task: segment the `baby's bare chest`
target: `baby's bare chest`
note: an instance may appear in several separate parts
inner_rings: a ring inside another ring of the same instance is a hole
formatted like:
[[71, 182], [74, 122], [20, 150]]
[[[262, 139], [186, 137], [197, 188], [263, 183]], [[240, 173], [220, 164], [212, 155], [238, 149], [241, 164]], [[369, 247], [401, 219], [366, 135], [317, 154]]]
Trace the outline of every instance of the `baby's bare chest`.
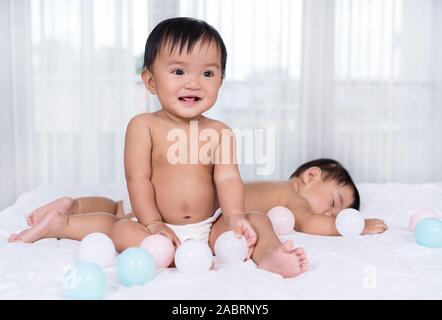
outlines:
[[159, 166], [194, 165], [211, 166], [216, 163], [219, 143], [219, 138], [215, 130], [201, 131], [196, 132], [189, 130], [176, 129], [160, 130], [152, 135], [152, 143], [151, 160], [152, 166]]

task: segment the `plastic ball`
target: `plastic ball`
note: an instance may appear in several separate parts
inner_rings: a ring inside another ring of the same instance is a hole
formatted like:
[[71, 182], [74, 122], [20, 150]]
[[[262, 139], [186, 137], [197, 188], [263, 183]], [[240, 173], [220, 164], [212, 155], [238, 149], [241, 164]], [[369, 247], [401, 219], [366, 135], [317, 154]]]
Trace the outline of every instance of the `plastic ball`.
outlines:
[[173, 260], [174, 256], [175, 250], [173, 243], [166, 237], [158, 234], [154, 234], [147, 237], [141, 242], [140, 247], [144, 249], [151, 254], [155, 261], [156, 268], [165, 268], [169, 266]]
[[217, 239], [214, 246], [215, 255], [219, 258], [220, 262], [228, 264], [231, 263], [238, 263], [243, 261], [247, 257], [248, 249], [247, 240], [243, 236], [238, 239], [235, 235], [233, 231], [228, 231], [221, 234]]
[[269, 210], [267, 215], [271, 222], [274, 230], [277, 235], [284, 235], [294, 232], [295, 220], [294, 214], [290, 210], [285, 207], [278, 206]]
[[343, 236], [356, 236], [361, 234], [363, 230], [365, 225], [365, 221], [359, 211], [351, 208], [347, 208], [342, 210], [336, 217], [336, 227], [339, 233]]
[[83, 238], [80, 244], [78, 255], [79, 261], [86, 262], [92, 262], [96, 263], [102, 267], [105, 267], [111, 264], [114, 258], [116, 253], [114, 245], [111, 239], [106, 235], [102, 233], [92, 233]]
[[437, 218], [438, 216], [435, 212], [430, 209], [417, 209], [415, 210], [414, 210], [412, 216], [411, 214], [409, 225], [409, 230], [414, 231], [417, 224], [424, 219], [429, 218]]
[[106, 276], [103, 270], [98, 264], [90, 262], [80, 262], [68, 268], [64, 277], [63, 286], [68, 297], [77, 300], [95, 300], [103, 298], [106, 290]]
[[178, 247], [175, 254], [175, 264], [178, 271], [183, 274], [191, 277], [195, 277], [203, 275], [209, 271], [211, 267], [213, 262], [213, 258], [211, 250], [207, 243], [201, 241], [195, 240], [187, 240]]
[[437, 218], [427, 218], [417, 223], [415, 230], [415, 236], [416, 242], [420, 245], [430, 248], [437, 248], [442, 247], [442, 222]]
[[125, 250], [118, 256], [117, 261], [117, 271], [118, 277], [121, 283], [126, 286], [139, 285], [143, 285], [152, 279], [155, 275], [156, 268], [154, 259], [148, 252], [141, 248], [132, 247]]

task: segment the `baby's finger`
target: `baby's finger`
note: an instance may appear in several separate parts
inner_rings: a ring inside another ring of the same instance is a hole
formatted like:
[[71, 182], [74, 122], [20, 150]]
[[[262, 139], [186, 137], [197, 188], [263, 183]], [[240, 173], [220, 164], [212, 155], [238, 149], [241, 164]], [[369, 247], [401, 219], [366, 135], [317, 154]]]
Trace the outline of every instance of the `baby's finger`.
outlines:
[[173, 244], [174, 243], [177, 248], [181, 243], [178, 237], [175, 235], [174, 238]]
[[[176, 236], [171, 230], [163, 229], [162, 229], [158, 232], [161, 234], [165, 236], [176, 246], [180, 245], [179, 244], [179, 241]], [[176, 241], [178, 240], [178, 242]]]
[[244, 232], [243, 231], [241, 227], [242, 226], [237, 226], [239, 227], [235, 227], [233, 230], [235, 237], [239, 239], [240, 238], [242, 237]]
[[175, 246], [176, 247], [177, 247], [181, 244], [179, 239], [173, 231], [170, 232], [172, 238], [171, 240]]
[[250, 236], [252, 244], [255, 245], [257, 241], [257, 233], [252, 229], [250, 230], [251, 236]]
[[157, 234], [160, 234], [166, 237], [171, 241], [173, 242], [173, 237], [170, 233], [165, 230], [161, 230], [161, 228], [158, 232], [157, 230]]
[[257, 236], [255, 231], [251, 228], [247, 229], [246, 229], [244, 233], [248, 243], [249, 248], [250, 247], [255, 245], [257, 240]]
[[388, 226], [382, 221], [380, 222], [379, 222], [375, 224], [377, 226], [375, 227], [382, 228], [385, 230], [388, 229]]
[[253, 243], [252, 245], [249, 241], [248, 243], [248, 250], [247, 259], [250, 259], [252, 256], [253, 250], [254, 252], [254, 247], [255, 247]]
[[253, 254], [254, 247], [249, 247], [248, 253], [246, 259], [247, 260], [251, 258], [252, 256], [252, 252]]
[[388, 229], [388, 227], [384, 220], [380, 220], [380, 224], [386, 229]]
[[250, 241], [247, 241], [248, 251], [246, 260], [251, 258], [252, 256], [253, 250], [254, 252], [254, 246], [255, 248], [254, 244], [251, 244]]

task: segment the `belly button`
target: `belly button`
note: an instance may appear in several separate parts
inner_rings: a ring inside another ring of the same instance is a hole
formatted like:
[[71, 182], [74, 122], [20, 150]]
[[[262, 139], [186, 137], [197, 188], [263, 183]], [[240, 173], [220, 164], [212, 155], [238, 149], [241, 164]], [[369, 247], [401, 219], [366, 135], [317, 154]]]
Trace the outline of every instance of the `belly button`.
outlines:
[[192, 217], [188, 216], [184, 216], [183, 219], [186, 220], [190, 219]]

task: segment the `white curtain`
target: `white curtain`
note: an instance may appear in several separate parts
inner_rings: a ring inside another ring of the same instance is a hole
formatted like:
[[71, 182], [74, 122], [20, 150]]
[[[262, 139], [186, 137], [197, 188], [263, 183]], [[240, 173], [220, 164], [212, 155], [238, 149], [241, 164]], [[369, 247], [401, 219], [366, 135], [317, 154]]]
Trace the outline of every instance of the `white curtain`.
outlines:
[[155, 110], [158, 106], [156, 99], [148, 95], [139, 78], [145, 40], [151, 28], [162, 19], [178, 15], [202, 18], [217, 28], [225, 40], [228, 50], [227, 75], [216, 104], [208, 115], [221, 120], [237, 130], [241, 149], [240, 169], [244, 179], [285, 179], [303, 162], [318, 157], [334, 157], [347, 166], [357, 182], [424, 182], [442, 181], [442, 2], [437, 0], [166, 0], [0, 0], [0, 180], [0, 208], [10, 203], [23, 192], [47, 183], [103, 183], [123, 180], [123, 138], [127, 121], [136, 113]]
[[147, 3], [142, 3], [135, 9], [144, 11], [135, 18], [133, 1], [81, 0], [0, 0], [2, 42], [0, 56], [2, 71], [0, 75], [2, 91], [0, 127], [2, 131], [2, 151], [5, 156], [0, 159], [1, 184], [2, 188], [0, 207], [12, 202], [19, 194], [43, 184], [56, 183], [96, 184], [124, 180], [123, 169], [123, 153], [125, 128], [128, 120], [135, 114], [146, 110], [146, 91], [136, 90], [140, 84], [137, 63], [141, 57], [135, 56], [145, 44], [133, 41], [144, 42], [148, 32], [147, 22]]
[[442, 2], [438, 0], [282, 0], [215, 1], [181, 0], [180, 14], [195, 16], [207, 20], [220, 30], [229, 50], [227, 78], [219, 103], [213, 113], [233, 126], [276, 128], [276, 171], [267, 177], [257, 176], [255, 167], [241, 166], [245, 178], [287, 178], [301, 162], [320, 157], [330, 157], [338, 159], [348, 168], [357, 182], [425, 182], [442, 180], [442, 22]]

